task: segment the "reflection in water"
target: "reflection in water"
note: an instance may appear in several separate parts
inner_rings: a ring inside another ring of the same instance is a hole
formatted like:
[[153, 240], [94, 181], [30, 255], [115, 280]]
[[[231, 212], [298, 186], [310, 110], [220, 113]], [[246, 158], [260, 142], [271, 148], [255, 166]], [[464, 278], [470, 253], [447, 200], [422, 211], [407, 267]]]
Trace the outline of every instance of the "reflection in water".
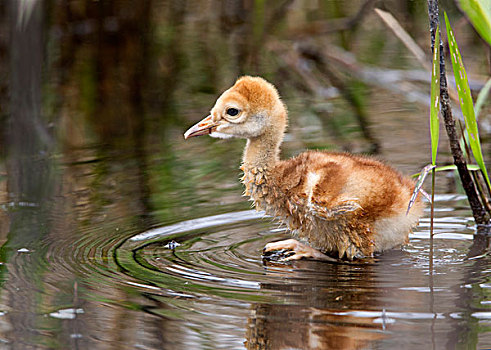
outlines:
[[[340, 315], [335, 311], [312, 309], [307, 310], [303, 307], [260, 305], [254, 309], [248, 329], [246, 345], [246, 349], [365, 349], [373, 346], [373, 341], [388, 337], [382, 331], [382, 323], [386, 320], [378, 315], [372, 318], [362, 318], [351, 315]], [[381, 321], [376, 325], [375, 320]]]
[[[322, 283], [304, 283], [298, 286], [292, 286], [281, 284], [274, 286], [268, 285], [267, 288], [278, 288], [288, 294], [293, 292], [298, 298], [294, 305], [259, 304], [253, 307], [247, 328], [247, 349], [362, 349], [370, 347], [371, 341], [381, 339], [388, 336], [383, 332], [387, 318], [382, 316], [382, 312], [372, 312], [370, 317], [357, 317], [358, 312], [350, 310], [377, 309], [377, 287], [372, 264], [356, 265], [340, 265], [306, 262], [297, 262], [295, 268], [294, 275], [288, 278], [305, 279], [307, 271], [316, 273], [311, 276], [313, 282], [315, 277], [322, 278]], [[343, 280], [339, 280], [339, 276], [343, 276]]]
[[[404, 50], [369, 11], [372, 1], [349, 2], [261, 1], [78, 1], [62, 2], [9, 0], [0, 3], [0, 98], [2, 135], [0, 139], [0, 347], [16, 349], [36, 348], [57, 349], [115, 349], [368, 348], [417, 348], [490, 347], [490, 259], [485, 253], [490, 239], [470, 240], [467, 200], [455, 194], [438, 196], [434, 266], [429, 273], [428, 222], [425, 218], [407, 248], [354, 264], [329, 264], [303, 260], [289, 265], [263, 264], [260, 254], [265, 243], [285, 237], [284, 230], [249, 207], [240, 194], [238, 162], [243, 145], [241, 140], [224, 144], [204, 138], [185, 145], [181, 135], [186, 126], [203, 117], [213, 103], [213, 98], [241, 74], [262, 74], [277, 84], [291, 109], [291, 124], [283, 152], [288, 156], [307, 148], [332, 148], [368, 151], [376, 141], [382, 156], [409, 174], [427, 163], [426, 140], [420, 138], [427, 116], [426, 104], [409, 99], [426, 92], [426, 85], [413, 77], [423, 74]], [[424, 3], [396, 1], [394, 7], [421, 43], [428, 37]], [[458, 41], [475, 63], [468, 68], [480, 75], [482, 52], [471, 32], [468, 41]], [[328, 70], [304, 55], [307, 47], [328, 61]], [[373, 71], [395, 79], [389, 84], [366, 78]], [[338, 17], [355, 18], [363, 4], [362, 21], [353, 27]], [[440, 194], [453, 179], [439, 176]], [[175, 249], [169, 249], [169, 241], [180, 243]], [[361, 125], [360, 114], [370, 123]], [[395, 76], [404, 70], [403, 81]], [[296, 45], [308, 39], [308, 46]]]
[[[7, 121], [8, 127], [6, 154], [7, 186], [8, 192], [5, 203], [10, 207], [9, 228], [5, 242], [1, 249], [1, 256], [4, 263], [9, 262], [7, 276], [6, 265], [1, 266], [2, 279], [2, 304], [9, 309], [2, 322], [5, 332], [2, 338], [15, 339], [19, 349], [30, 343], [36, 337], [37, 329], [41, 329], [47, 324], [39, 316], [39, 306], [35, 301], [46, 288], [40, 281], [41, 276], [47, 272], [48, 266], [42, 261], [43, 257], [38, 244], [52, 229], [49, 213], [54, 192], [56, 179], [52, 157], [54, 142], [41, 113], [42, 68], [44, 52], [42, 41], [44, 31], [42, 5], [38, 1], [30, 4], [30, 18], [23, 18], [20, 3], [11, 3], [11, 17], [22, 18], [17, 25], [11, 24], [9, 28], [11, 35], [10, 56], [10, 115]], [[26, 270], [24, 264], [20, 263], [25, 255], [30, 253], [33, 265]]]
[[[437, 348], [475, 342], [478, 335], [463, 331], [462, 326], [474, 324], [477, 311], [486, 307], [479, 304], [474, 311], [467, 308], [476, 297], [462, 279], [476, 269], [476, 262], [464, 260], [473, 239], [467, 234], [443, 233], [444, 223], [436, 225], [441, 232], [435, 242], [435, 253], [433, 261], [433, 276], [429, 275], [428, 234], [423, 232], [413, 235], [410, 245], [403, 251], [393, 250], [373, 259], [350, 264], [337, 264], [309, 261], [301, 261], [290, 264], [263, 264], [258, 254], [266, 242], [282, 238], [284, 231], [267, 229], [262, 220], [254, 222], [246, 211], [217, 217], [213, 220], [202, 219], [170, 226], [135, 236], [118, 249], [117, 260], [129, 276], [140, 276], [139, 288], [156, 302], [152, 312], [173, 319], [184, 330], [192, 330], [188, 337], [176, 340], [179, 348], [208, 344], [206, 339], [227, 334], [231, 337], [224, 338], [217, 348], [237, 348], [237, 341], [245, 335], [245, 346], [252, 349], [327, 348], [362, 348], [381, 346], [426, 347], [430, 338]], [[482, 285], [488, 278], [481, 273], [474, 274], [473, 286]], [[181, 243], [174, 250], [168, 249], [170, 240]], [[461, 224], [455, 220], [453, 227]]]

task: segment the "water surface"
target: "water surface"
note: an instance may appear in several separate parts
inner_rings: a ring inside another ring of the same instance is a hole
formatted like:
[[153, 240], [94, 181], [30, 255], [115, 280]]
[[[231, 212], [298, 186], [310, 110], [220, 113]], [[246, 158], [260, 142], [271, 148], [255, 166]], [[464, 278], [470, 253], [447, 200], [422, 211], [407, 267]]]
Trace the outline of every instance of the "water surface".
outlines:
[[[290, 126], [281, 152], [285, 158], [309, 148], [374, 152], [408, 175], [417, 172], [429, 162], [427, 84], [418, 77], [425, 72], [371, 11], [360, 25], [346, 31], [314, 34], [307, 25], [322, 20], [334, 26], [336, 19], [355, 15], [362, 2], [273, 1], [262, 8], [262, 2], [164, 1], [32, 2], [32, 8], [19, 1], [0, 3], [1, 27], [8, 36], [0, 36], [0, 75], [9, 78], [0, 84], [2, 130], [0, 168], [0, 348], [11, 349], [342, 349], [491, 348], [491, 261], [487, 252], [489, 238], [476, 236], [469, 208], [452, 174], [438, 174], [437, 184], [435, 238], [430, 245], [428, 212], [406, 247], [352, 263], [303, 261], [284, 264], [262, 261], [261, 252], [266, 243], [288, 237], [288, 232], [271, 218], [252, 210], [239, 182], [243, 140], [218, 141], [205, 137], [184, 141], [181, 134], [206, 114], [218, 95], [241, 74], [261, 74], [276, 84], [290, 110]], [[485, 74], [485, 55], [474, 32], [463, 24], [459, 32], [465, 59], [478, 90]], [[427, 42], [426, 4], [400, 1], [394, 8], [395, 14], [422, 45]], [[337, 79], [330, 79], [316, 62], [293, 55], [306, 43], [324, 52]], [[484, 150], [490, 148], [486, 125], [489, 108], [483, 112]], [[439, 162], [450, 162], [445, 140], [442, 136]], [[461, 19], [457, 9], [449, 8], [450, 15]]]

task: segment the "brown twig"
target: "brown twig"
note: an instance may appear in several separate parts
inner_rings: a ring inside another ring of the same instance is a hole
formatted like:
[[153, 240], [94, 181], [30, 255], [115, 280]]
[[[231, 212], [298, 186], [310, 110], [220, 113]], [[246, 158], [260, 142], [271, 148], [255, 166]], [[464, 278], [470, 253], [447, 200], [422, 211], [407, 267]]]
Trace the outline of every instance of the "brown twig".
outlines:
[[477, 191], [472, 178], [467, 168], [466, 162], [459, 144], [459, 138], [455, 127], [455, 123], [449, 102], [449, 97], [447, 85], [443, 45], [442, 41], [435, 43], [435, 36], [436, 30], [439, 25], [439, 13], [437, 0], [428, 0], [428, 9], [430, 24], [431, 46], [433, 52], [435, 44], [440, 45], [440, 104], [445, 126], [449, 141], [452, 155], [454, 159], [454, 163], [458, 169], [459, 175], [470, 205], [475, 221], [477, 225], [485, 225], [489, 224], [489, 220], [479, 198]]
[[375, 8], [374, 11], [382, 20], [394, 33], [416, 58], [420, 63], [427, 71], [431, 71], [431, 65], [427, 59], [424, 52], [417, 44], [412, 38], [402, 27], [392, 14], [377, 8]]

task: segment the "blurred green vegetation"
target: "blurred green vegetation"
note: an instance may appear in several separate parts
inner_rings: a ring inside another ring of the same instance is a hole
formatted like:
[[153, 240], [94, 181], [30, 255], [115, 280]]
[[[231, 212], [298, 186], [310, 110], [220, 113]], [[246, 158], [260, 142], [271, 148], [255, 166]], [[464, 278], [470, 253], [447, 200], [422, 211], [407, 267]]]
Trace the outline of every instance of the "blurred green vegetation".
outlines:
[[[78, 163], [78, 154], [90, 154], [99, 164], [96, 176], [85, 185], [96, 188], [110, 179], [112, 166], [132, 158], [138, 169], [135, 190], [146, 211], [157, 214], [158, 220], [170, 221], [201, 215], [195, 210], [215, 210], [218, 203], [242, 209], [249, 205], [239, 199], [238, 169], [243, 141], [224, 142], [202, 137], [185, 143], [180, 136], [187, 127], [206, 115], [219, 94], [243, 74], [262, 75], [277, 85], [290, 110], [289, 134], [283, 147], [286, 157], [309, 148], [381, 153], [385, 158], [391, 158], [390, 139], [380, 132], [380, 122], [404, 120], [414, 114], [424, 114], [428, 107], [426, 99], [415, 100], [413, 94], [429, 95], [429, 83], [420, 77], [426, 73], [402, 44], [372, 11], [374, 7], [390, 10], [425, 52], [430, 62], [426, 2], [409, 1], [294, 1], [290, 0], [174, 1], [80, 1], [65, 3], [46, 1], [44, 8], [44, 52], [42, 92], [42, 117], [56, 137], [56, 152], [64, 164]], [[460, 45], [470, 68], [471, 85], [477, 92], [489, 70], [486, 54], [471, 25], [467, 23], [453, 2], [443, 4], [458, 26]], [[8, 36], [0, 36], [0, 77], [9, 77]], [[0, 79], [2, 118], [9, 115], [6, 79]], [[15, 19], [9, 17], [6, 4], [0, 5], [1, 27], [8, 33]], [[95, 193], [91, 200], [106, 205], [120, 198], [104, 199]], [[421, 163], [409, 160], [411, 169], [416, 170]], [[8, 149], [8, 142], [0, 138], [3, 150]], [[415, 130], [414, 139], [428, 130]], [[483, 114], [483, 120], [489, 119], [487, 109]]]

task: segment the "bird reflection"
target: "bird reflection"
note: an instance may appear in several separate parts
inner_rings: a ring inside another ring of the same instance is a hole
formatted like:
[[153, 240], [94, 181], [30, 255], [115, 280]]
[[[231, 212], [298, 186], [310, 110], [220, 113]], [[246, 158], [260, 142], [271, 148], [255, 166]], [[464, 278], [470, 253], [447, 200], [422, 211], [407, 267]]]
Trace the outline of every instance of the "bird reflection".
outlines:
[[[260, 288], [280, 290], [291, 297], [284, 300], [285, 304], [257, 304], [252, 307], [247, 325], [245, 345], [247, 349], [364, 349], [370, 346], [370, 343], [385, 338], [386, 319], [383, 315], [383, 309], [377, 302], [377, 296], [371, 292], [375, 290], [377, 266], [371, 260], [356, 264], [348, 263], [336, 264], [314, 261], [303, 260], [295, 262], [293, 266], [271, 263], [266, 263], [268, 268], [274, 268], [275, 274], [283, 268], [285, 279], [292, 283], [264, 284]], [[361, 310], [380, 310], [380, 314], [373, 311], [374, 317], [366, 317]]]

